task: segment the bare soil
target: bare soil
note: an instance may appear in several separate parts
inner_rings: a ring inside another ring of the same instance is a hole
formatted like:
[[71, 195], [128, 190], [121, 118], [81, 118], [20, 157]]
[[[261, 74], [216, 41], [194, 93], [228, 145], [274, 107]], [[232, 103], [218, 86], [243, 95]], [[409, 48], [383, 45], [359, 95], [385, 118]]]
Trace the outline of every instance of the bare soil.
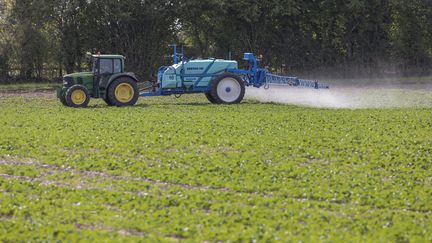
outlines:
[[54, 90], [0, 90], [0, 98], [14, 97], [33, 98], [39, 98], [37, 97], [46, 98], [55, 98], [56, 94]]

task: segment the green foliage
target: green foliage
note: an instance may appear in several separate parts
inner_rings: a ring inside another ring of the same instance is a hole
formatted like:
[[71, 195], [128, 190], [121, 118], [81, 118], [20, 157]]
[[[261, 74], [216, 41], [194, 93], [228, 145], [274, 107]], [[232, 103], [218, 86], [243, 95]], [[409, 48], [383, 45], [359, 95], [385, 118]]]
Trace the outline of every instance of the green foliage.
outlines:
[[6, 20], [9, 16], [9, 4], [8, 6], [9, 1], [4, 1], [0, 3], [0, 77], [5, 77], [9, 76], [8, 72], [10, 71], [10, 63], [12, 43], [12, 33], [11, 35], [12, 30], [9, 25], [8, 25]]
[[432, 225], [430, 214], [432, 210], [431, 151], [432, 122], [429, 108], [348, 110], [317, 109], [271, 104], [262, 104], [249, 101], [237, 106], [210, 105], [201, 94], [178, 99], [171, 97], [141, 99], [137, 106], [126, 108], [107, 107], [102, 101], [92, 101], [90, 109], [67, 109], [51, 96], [33, 97], [6, 96], [1, 98], [0, 140], [0, 241], [79, 241], [119, 241], [145, 239], [157, 241], [307, 241], [432, 241]]
[[385, 75], [394, 70], [402, 70], [401, 74], [429, 74], [432, 57], [432, 26], [428, 20], [432, 17], [432, 4], [426, 0], [405, 1], [399, 0], [352, 0], [348, 1], [334, 0], [290, 0], [286, 1], [274, 0], [199, 0], [170, 1], [166, 0], [151, 1], [131, 0], [91, 0], [4, 0], [0, 5], [0, 75], [5, 76], [41, 77], [52, 78], [83, 69], [86, 52], [123, 54], [128, 58], [129, 70], [138, 73], [142, 80], [153, 79], [158, 66], [167, 64], [164, 56], [168, 54], [168, 44], [175, 42], [186, 45], [190, 56], [205, 58], [209, 56], [225, 58], [229, 56], [240, 60], [244, 52], [250, 51], [263, 56], [263, 63], [281, 72], [320, 70], [326, 68], [335, 68], [352, 76], [359, 75], [368, 76]]
[[394, 55], [402, 62], [402, 67], [406, 69], [412, 66], [417, 66], [424, 67], [431, 63], [432, 57], [432, 52], [431, 35], [432, 25], [429, 20], [432, 18], [432, 4], [428, 1], [419, 0], [407, 2], [398, 0], [393, 2], [393, 17], [394, 21], [392, 34]]

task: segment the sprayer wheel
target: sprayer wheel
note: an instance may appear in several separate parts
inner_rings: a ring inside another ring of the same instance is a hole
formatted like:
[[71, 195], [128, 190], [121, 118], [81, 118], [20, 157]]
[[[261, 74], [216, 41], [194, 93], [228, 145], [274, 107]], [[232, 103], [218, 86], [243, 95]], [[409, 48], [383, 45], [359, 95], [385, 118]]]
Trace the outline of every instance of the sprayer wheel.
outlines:
[[212, 104], [217, 104], [216, 100], [215, 99], [211, 94], [212, 93], [208, 92], [206, 93], [205, 94], [205, 95], [209, 102], [214, 103]]
[[211, 83], [211, 87], [210, 94], [217, 104], [235, 104], [239, 103], [243, 100], [245, 93], [245, 85], [242, 79], [234, 74], [226, 73], [221, 75], [215, 79]]

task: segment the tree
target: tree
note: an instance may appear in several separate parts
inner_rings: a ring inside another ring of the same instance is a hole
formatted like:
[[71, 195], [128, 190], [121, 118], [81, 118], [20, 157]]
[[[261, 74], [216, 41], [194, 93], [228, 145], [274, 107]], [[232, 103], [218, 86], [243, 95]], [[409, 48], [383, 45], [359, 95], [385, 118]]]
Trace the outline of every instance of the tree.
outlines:
[[393, 23], [391, 29], [392, 57], [400, 63], [402, 69], [406, 70], [412, 67], [429, 67], [432, 60], [432, 24], [429, 22], [432, 17], [432, 2], [425, 0], [416, 0], [410, 1], [392, 0], [392, 13]]
[[[186, 46], [191, 55], [197, 57], [216, 57], [241, 59], [244, 52], [253, 52], [264, 58], [262, 62], [283, 72], [311, 70], [323, 67], [333, 67], [339, 70], [350, 70], [354, 66], [374, 72], [379, 71], [378, 62], [398, 62], [404, 71], [420, 67], [427, 70], [432, 63], [432, 25], [429, 20], [432, 16], [432, 3], [427, 0], [404, 1], [400, 0], [219, 0], [184, 0], [178, 1], [158, 0], [2, 0], [0, 6], [0, 76], [19, 76], [11, 70], [17, 69], [20, 76], [30, 79], [57, 76], [62, 76], [65, 69], [67, 73], [84, 70], [85, 52], [116, 53], [126, 55], [129, 70], [138, 73], [142, 80], [153, 79], [158, 66], [168, 63], [164, 57], [169, 51], [168, 45], [174, 42]], [[55, 69], [54, 74], [47, 75], [49, 69]]]
[[13, 30], [7, 21], [10, 14], [11, 6], [11, 1], [5, 1], [0, 3], [0, 77], [5, 77], [9, 76], [10, 66], [10, 61], [12, 54], [11, 52], [13, 39], [14, 39], [13, 34]]
[[95, 52], [110, 53], [118, 53], [126, 56], [129, 70], [137, 73], [145, 79], [151, 78], [154, 71], [160, 65], [164, 62], [164, 53], [167, 53], [168, 45], [174, 40], [175, 32], [173, 31], [175, 18], [173, 5], [170, 0], [152, 1], [130, 0], [119, 1], [115, 0], [93, 0], [87, 7], [84, 13], [85, 19], [84, 41], [83, 41], [85, 49]]
[[62, 64], [65, 68], [67, 73], [71, 73], [75, 71], [81, 71], [82, 68], [81, 64], [85, 55], [85, 50], [84, 46], [86, 39], [84, 35], [88, 33], [85, 30], [86, 26], [84, 24], [86, 17], [84, 12], [88, 6], [88, 2], [84, 0], [56, 0], [53, 6], [53, 18], [56, 31], [56, 38], [57, 36], [59, 50], [53, 54], [56, 56], [57, 62]]

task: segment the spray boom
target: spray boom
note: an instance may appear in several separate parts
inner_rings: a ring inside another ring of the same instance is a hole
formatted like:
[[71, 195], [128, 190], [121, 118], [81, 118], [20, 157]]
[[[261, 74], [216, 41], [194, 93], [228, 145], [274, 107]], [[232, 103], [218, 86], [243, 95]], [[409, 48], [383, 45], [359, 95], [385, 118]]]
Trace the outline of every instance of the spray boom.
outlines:
[[248, 70], [231, 69], [227, 70], [227, 71], [244, 77], [247, 84], [256, 87], [266, 86], [271, 84], [276, 85], [284, 85], [302, 87], [308, 87], [318, 89], [329, 89], [329, 85], [320, 84], [319, 82], [312, 80], [307, 80], [299, 79], [296, 77], [283, 76], [272, 74], [265, 68], [259, 68], [259, 62], [252, 53], [244, 53], [244, 60], [249, 62], [249, 66]]

